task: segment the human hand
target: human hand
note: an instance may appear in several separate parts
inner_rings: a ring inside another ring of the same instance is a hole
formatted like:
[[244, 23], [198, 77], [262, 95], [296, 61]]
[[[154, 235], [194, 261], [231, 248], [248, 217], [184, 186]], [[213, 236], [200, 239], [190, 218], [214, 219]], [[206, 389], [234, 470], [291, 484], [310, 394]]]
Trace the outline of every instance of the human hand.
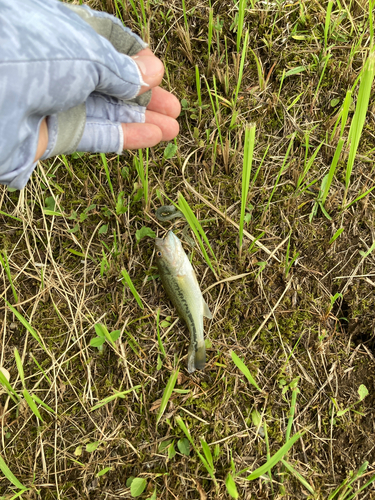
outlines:
[[[179, 125], [176, 119], [180, 115], [181, 107], [179, 101], [174, 95], [158, 86], [162, 80], [164, 72], [164, 68], [163, 64], [152, 52], [149, 48], [142, 50], [133, 58], [141, 69], [143, 81], [150, 86], [142, 86], [139, 95], [141, 95], [151, 89], [152, 91], [151, 99], [145, 111], [145, 123], [122, 123], [123, 136], [123, 149], [136, 149], [152, 147], [162, 141], [169, 141], [176, 137], [179, 131]], [[39, 160], [44, 154], [47, 148], [48, 142], [48, 127], [45, 119], [41, 125], [39, 135], [38, 145], [34, 161]]]
[[36, 160], [77, 151], [119, 153], [125, 149], [152, 146], [163, 140], [171, 140], [178, 132], [178, 125], [175, 119], [181, 110], [176, 98], [159, 87], [164, 71], [162, 62], [148, 49], [143, 41], [111, 15], [82, 6], [51, 0], [47, 3], [43, 0], [0, 0], [0, 23], [4, 27], [0, 32], [0, 64], [2, 68], [2, 91], [0, 95], [0, 183], [19, 189], [24, 187], [36, 165]]

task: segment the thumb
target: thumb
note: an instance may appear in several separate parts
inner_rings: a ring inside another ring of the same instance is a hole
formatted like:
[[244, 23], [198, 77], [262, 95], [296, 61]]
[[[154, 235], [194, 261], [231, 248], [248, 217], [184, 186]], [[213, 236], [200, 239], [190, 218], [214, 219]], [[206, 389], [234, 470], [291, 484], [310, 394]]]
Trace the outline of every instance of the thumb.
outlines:
[[153, 55], [137, 55], [132, 57], [139, 69], [141, 73], [143, 81], [146, 85], [142, 86], [139, 95], [154, 87], [159, 86], [162, 80], [164, 73], [164, 65], [160, 59]]

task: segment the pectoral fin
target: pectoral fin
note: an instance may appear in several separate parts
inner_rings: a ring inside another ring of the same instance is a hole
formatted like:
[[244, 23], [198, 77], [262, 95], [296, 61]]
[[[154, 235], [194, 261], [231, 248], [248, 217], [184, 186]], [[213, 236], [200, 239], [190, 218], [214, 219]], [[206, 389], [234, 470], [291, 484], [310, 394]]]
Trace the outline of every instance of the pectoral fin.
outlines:
[[212, 319], [213, 317], [211, 312], [207, 304], [202, 297], [203, 303], [203, 315], [207, 318]]

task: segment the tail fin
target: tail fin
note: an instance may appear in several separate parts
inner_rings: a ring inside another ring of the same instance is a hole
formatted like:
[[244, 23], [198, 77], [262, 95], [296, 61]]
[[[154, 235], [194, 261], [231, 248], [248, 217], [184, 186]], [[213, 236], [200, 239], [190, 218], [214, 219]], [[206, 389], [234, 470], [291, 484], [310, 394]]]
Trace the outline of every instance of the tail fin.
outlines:
[[203, 341], [198, 343], [198, 347], [195, 353], [194, 363], [195, 365], [195, 369], [199, 370], [203, 370], [205, 366], [206, 360], [206, 353], [205, 342]]
[[190, 344], [188, 354], [188, 365], [187, 369], [190, 374], [196, 370], [200, 370], [204, 369], [206, 361], [206, 355], [205, 342], [203, 341], [198, 343], [196, 352], [193, 347], [192, 349], [192, 344]]

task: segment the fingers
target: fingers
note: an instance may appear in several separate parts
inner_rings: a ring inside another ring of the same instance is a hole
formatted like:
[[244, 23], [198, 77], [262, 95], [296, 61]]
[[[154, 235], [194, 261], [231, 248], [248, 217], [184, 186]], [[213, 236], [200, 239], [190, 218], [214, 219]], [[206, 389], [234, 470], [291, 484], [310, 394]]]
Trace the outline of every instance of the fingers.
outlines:
[[175, 119], [152, 111], [146, 111], [145, 119], [147, 123], [135, 123], [121, 124], [124, 136], [124, 149], [138, 149], [148, 147], [152, 147], [162, 141], [170, 141], [179, 133], [179, 124]]
[[137, 123], [131, 123], [127, 124], [123, 123], [121, 124], [122, 128], [124, 137], [124, 142], [123, 149], [139, 149], [147, 147], [152, 147], [159, 143], [162, 139], [162, 133], [161, 129], [157, 126], [153, 124]]
[[161, 130], [162, 136], [161, 141], [169, 141], [176, 137], [179, 131], [179, 125], [177, 121], [172, 117], [163, 115], [159, 113], [152, 111], [146, 110], [145, 116], [145, 120], [146, 124], [152, 124], [157, 126]]
[[141, 53], [150, 49], [145, 49], [132, 58], [135, 62], [139, 68], [142, 75], [143, 81], [149, 86], [142, 86], [139, 95], [143, 94], [145, 92], [151, 88], [157, 87], [161, 83], [164, 73], [164, 66], [161, 60], [159, 59], [151, 53], [151, 55], [138, 55]]
[[179, 126], [177, 122], [173, 119], [165, 116], [165, 120], [160, 120], [160, 116], [152, 112], [146, 112], [146, 123], [137, 123], [121, 124], [124, 136], [124, 149], [137, 149], [156, 146], [160, 141], [170, 141], [178, 134]]
[[163, 114], [169, 116], [173, 118], [177, 118], [181, 111], [181, 107], [179, 102], [177, 98], [169, 92], [159, 87], [157, 87], [152, 90], [152, 95], [151, 100], [147, 108], [148, 110]]

